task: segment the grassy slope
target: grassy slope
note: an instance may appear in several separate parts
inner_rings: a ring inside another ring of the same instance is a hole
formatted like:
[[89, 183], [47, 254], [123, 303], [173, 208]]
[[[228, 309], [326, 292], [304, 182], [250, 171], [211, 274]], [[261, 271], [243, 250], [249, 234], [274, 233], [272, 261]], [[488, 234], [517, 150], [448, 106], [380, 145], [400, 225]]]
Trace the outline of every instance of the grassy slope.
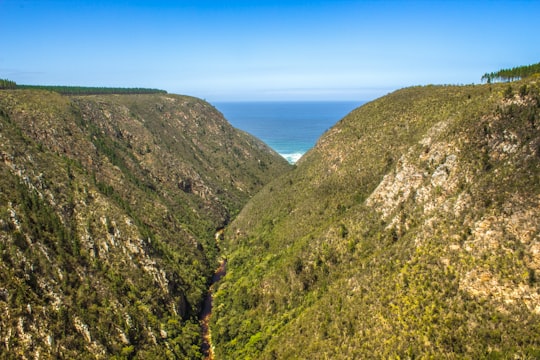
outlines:
[[254, 138], [232, 128], [212, 106], [195, 98], [172, 95], [126, 95], [67, 97], [44, 91], [0, 91], [0, 358], [33, 358], [38, 352], [44, 358], [108, 357], [152, 358], [199, 357], [201, 337], [197, 318], [209, 279], [216, 265], [215, 230], [228, 222], [263, 184], [290, 168], [286, 161]]
[[227, 232], [228, 273], [217, 291], [212, 328], [218, 358], [310, 358], [433, 357], [536, 356], [540, 355], [539, 259], [540, 177], [540, 104], [536, 82], [513, 83], [513, 94], [505, 97], [509, 85], [415, 87], [401, 90], [356, 109], [321, 138], [316, 147], [303, 158], [295, 170], [269, 184], [249, 202]]

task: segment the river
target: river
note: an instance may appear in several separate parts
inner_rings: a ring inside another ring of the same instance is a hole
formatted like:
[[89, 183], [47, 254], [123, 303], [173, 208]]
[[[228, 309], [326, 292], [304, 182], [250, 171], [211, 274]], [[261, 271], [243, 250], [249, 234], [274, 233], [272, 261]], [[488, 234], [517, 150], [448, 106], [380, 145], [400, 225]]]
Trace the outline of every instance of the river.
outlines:
[[226, 274], [226, 265], [227, 263], [225, 259], [219, 261], [219, 265], [212, 277], [210, 286], [204, 302], [203, 309], [200, 316], [201, 326], [203, 339], [202, 350], [205, 360], [214, 360], [209, 323], [212, 311], [213, 293], [214, 288], [216, 283]]

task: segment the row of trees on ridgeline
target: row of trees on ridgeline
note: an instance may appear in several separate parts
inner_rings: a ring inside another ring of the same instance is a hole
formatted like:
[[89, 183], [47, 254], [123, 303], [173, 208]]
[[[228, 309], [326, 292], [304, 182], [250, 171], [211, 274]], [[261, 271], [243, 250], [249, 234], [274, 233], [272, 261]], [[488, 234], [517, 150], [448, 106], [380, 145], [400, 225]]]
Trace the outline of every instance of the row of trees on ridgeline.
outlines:
[[4, 79], [0, 79], [0, 89], [15, 89], [16, 87], [17, 86], [15, 82], [10, 80]]
[[19, 85], [13, 81], [5, 79], [0, 79], [0, 89], [25, 89], [42, 90], [53, 91], [65, 95], [94, 95], [117, 94], [144, 94], [167, 93], [165, 90], [146, 88], [127, 88], [105, 87], [92, 87], [70, 86], [59, 86], [37, 85]]
[[146, 88], [127, 88], [105, 87], [93, 87], [71, 86], [59, 86], [25, 85], [17, 85], [15, 89], [25, 89], [44, 90], [53, 91], [65, 95], [96, 95], [119, 94], [144, 94], [167, 93], [165, 90]]
[[482, 76], [481, 80], [486, 82], [491, 83], [495, 81], [512, 81], [522, 79], [531, 76], [535, 74], [540, 74], [540, 63], [536, 64], [516, 67], [509, 69], [502, 69], [496, 72], [487, 73]]

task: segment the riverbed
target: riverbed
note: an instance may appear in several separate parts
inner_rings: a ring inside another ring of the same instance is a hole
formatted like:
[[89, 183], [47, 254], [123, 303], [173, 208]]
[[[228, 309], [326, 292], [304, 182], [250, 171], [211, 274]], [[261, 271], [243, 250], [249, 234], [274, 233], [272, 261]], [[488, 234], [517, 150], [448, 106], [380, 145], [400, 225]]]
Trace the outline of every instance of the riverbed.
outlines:
[[212, 347], [211, 336], [209, 325], [210, 318], [212, 313], [213, 291], [216, 284], [226, 273], [226, 266], [227, 262], [226, 259], [221, 259], [218, 267], [212, 277], [210, 286], [204, 302], [203, 309], [201, 313], [200, 318], [203, 341], [202, 347], [202, 351], [206, 360], [214, 360], [214, 356]]

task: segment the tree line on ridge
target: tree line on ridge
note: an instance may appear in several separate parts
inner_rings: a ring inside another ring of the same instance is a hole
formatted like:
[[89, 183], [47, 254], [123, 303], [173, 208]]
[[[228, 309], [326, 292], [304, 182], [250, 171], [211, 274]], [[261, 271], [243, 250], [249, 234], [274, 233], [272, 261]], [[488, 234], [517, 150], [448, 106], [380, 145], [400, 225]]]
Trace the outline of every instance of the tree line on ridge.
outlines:
[[510, 81], [519, 80], [531, 76], [535, 74], [540, 74], [540, 63], [535, 64], [523, 66], [514, 67], [509, 69], [502, 69], [498, 71], [484, 74], [481, 79], [482, 81], [486, 81], [487, 83], [491, 83], [495, 81]]
[[81, 86], [35, 85], [20, 85], [13, 81], [6, 79], [0, 79], [0, 89], [21, 89], [44, 90], [56, 92], [65, 95], [96, 95], [119, 94], [154, 94], [159, 93], [163, 94], [167, 93], [165, 90], [149, 88], [130, 88], [108, 87], [87, 87]]

